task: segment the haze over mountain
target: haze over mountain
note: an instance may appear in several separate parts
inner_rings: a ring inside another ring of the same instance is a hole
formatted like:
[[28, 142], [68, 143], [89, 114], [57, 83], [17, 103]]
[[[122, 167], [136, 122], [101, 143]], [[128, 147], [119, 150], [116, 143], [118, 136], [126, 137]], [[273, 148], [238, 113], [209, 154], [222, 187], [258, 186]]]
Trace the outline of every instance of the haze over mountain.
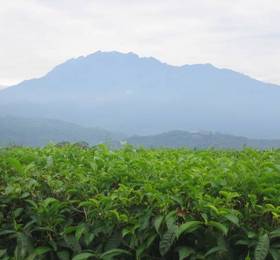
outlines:
[[226, 69], [219, 69], [210, 64], [204, 64], [177, 66], [172, 66], [161, 62], [153, 58], [140, 58], [135, 53], [99, 52], [87, 56], [69, 60], [56, 67], [45, 76], [41, 78], [25, 81], [17, 85], [0, 91], [0, 109], [2, 115], [7, 115], [46, 118], [55, 118], [89, 126], [97, 126], [115, 131], [119, 131], [134, 134], [147, 134], [158, 133], [175, 129], [194, 130], [207, 130], [251, 137], [266, 138], [280, 138], [280, 108], [279, 104], [280, 96], [280, 87], [255, 80], [245, 75]]

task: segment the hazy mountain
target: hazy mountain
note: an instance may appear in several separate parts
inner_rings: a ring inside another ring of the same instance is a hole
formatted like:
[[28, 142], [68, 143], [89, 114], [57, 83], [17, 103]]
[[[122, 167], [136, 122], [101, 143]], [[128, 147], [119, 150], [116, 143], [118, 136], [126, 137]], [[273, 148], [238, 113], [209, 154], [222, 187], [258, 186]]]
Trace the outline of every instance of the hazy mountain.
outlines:
[[218, 133], [204, 132], [198, 132], [194, 133], [183, 131], [170, 131], [162, 134], [146, 136], [133, 136], [127, 139], [127, 142], [135, 146], [154, 147], [152, 148], [165, 147], [176, 148], [180, 147], [197, 148], [222, 148], [241, 149], [245, 147], [249, 147], [261, 149], [276, 148], [280, 148], [280, 140], [273, 140], [251, 139], [244, 137], [228, 135]]
[[103, 129], [95, 128], [87, 128], [74, 124], [62, 121], [48, 119], [26, 118], [4, 117], [0, 117], [0, 146], [16, 145], [37, 146], [42, 146], [52, 142], [79, 142], [84, 141], [92, 145], [103, 143], [111, 144], [114, 140], [118, 140], [125, 137], [123, 135], [112, 133]]
[[0, 110], [2, 115], [8, 115], [59, 119], [90, 126], [98, 126], [115, 131], [140, 134], [153, 134], [174, 129], [195, 130], [208, 130], [252, 137], [280, 138], [280, 108], [279, 104], [280, 96], [280, 87], [258, 81], [239, 73], [225, 69], [219, 69], [209, 64], [173, 66], [161, 62], [153, 58], [141, 58], [132, 53], [124, 54], [116, 52], [97, 52], [91, 55], [70, 60], [56, 67], [42, 78], [25, 81], [16, 86], [0, 91]]

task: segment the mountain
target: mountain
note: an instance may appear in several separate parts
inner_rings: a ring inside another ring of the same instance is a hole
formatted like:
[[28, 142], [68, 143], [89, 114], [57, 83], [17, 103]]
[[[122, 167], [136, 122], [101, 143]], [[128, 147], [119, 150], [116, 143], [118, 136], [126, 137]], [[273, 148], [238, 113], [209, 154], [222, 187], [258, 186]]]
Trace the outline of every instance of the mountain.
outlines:
[[185, 131], [170, 131], [162, 134], [146, 136], [133, 136], [127, 139], [127, 143], [131, 144], [135, 146], [141, 146], [153, 148], [163, 147], [174, 148], [184, 147], [201, 149], [205, 148], [230, 149], [241, 149], [245, 147], [257, 148], [258, 149], [263, 149], [280, 148], [280, 140], [251, 139], [244, 137], [228, 135], [219, 133], [203, 132], [197, 132], [193, 133]]
[[107, 143], [110, 145], [119, 139], [124, 138], [124, 135], [112, 133], [103, 129], [93, 128], [87, 128], [74, 124], [62, 121], [49, 119], [27, 118], [5, 117], [0, 117], [0, 146], [16, 145], [37, 146], [43, 146], [51, 142], [57, 143], [66, 141], [69, 142], [86, 142], [92, 145], [103, 143]]
[[105, 52], [99, 52], [87, 56], [69, 60], [56, 67], [42, 78], [28, 80], [16, 85], [0, 91], [0, 110], [2, 115], [22, 117], [53, 118], [87, 126], [98, 126], [115, 131], [119, 131], [134, 134], [149, 135], [169, 131], [173, 129], [194, 130], [207, 130], [251, 137], [266, 138], [280, 138], [280, 108], [279, 104], [280, 96], [280, 86], [264, 83], [228, 69], [219, 69], [210, 64], [204, 64], [177, 66], [172, 66], [161, 62], [154, 58], [143, 58], [133, 53]]

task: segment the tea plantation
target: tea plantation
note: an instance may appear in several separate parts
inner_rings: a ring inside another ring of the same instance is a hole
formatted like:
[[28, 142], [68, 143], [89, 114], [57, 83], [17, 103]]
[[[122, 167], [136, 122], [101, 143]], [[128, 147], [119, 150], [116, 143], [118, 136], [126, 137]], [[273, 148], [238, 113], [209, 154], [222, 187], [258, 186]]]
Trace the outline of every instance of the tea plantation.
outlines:
[[136, 149], [129, 146], [113, 151], [104, 146], [89, 148], [72, 145], [58, 146], [50, 145], [43, 148], [14, 147], [0, 149], [0, 259], [75, 259], [182, 259], [247, 260], [280, 259], [280, 150], [259, 151], [248, 149], [241, 151], [228, 150], [222, 151], [210, 150], [164, 149]]

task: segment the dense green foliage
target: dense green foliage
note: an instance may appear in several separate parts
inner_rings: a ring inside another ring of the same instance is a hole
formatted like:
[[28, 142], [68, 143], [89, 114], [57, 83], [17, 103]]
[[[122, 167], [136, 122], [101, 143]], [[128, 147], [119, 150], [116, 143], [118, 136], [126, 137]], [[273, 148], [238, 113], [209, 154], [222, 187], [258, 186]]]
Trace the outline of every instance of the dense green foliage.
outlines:
[[196, 259], [269, 259], [280, 260], [280, 151], [258, 151], [247, 149], [240, 151], [221, 151], [209, 150], [195, 151], [183, 149], [138, 149], [128, 146], [120, 150], [110, 151], [104, 146], [89, 148], [68, 145], [63, 147], [48, 146], [44, 148], [9, 148], [0, 150], [0, 259], [7, 259]]

